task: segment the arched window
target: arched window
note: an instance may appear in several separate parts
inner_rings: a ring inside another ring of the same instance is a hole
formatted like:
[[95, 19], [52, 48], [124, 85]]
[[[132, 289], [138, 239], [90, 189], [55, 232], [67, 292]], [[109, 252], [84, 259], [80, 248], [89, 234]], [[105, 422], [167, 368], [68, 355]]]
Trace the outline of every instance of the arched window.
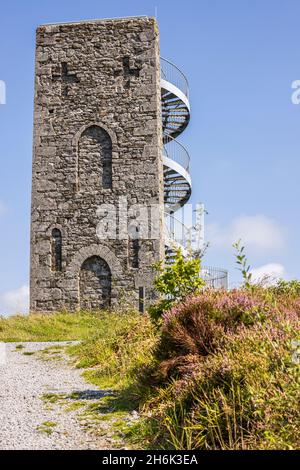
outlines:
[[51, 237], [51, 265], [52, 271], [61, 271], [62, 269], [62, 237], [61, 232], [59, 229], [55, 228], [52, 230]]
[[78, 189], [93, 190], [99, 188], [108, 189], [112, 189], [112, 142], [110, 137], [106, 130], [98, 126], [94, 125], [84, 130], [79, 139], [78, 144]]
[[92, 256], [83, 263], [80, 272], [80, 308], [87, 310], [91, 310], [110, 307], [111, 298], [111, 271], [106, 261], [98, 256]]

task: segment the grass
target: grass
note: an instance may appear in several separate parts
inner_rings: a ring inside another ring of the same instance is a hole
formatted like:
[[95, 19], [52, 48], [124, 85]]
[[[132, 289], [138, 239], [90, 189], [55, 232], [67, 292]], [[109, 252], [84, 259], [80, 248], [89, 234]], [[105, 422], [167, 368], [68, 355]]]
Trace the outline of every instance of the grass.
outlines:
[[83, 401], [76, 401], [78, 402], [65, 403], [64, 408], [65, 411], [68, 412], [72, 412], [77, 410], [80, 409], [86, 405], [87, 404]]
[[121, 313], [103, 313], [98, 327], [90, 337], [81, 343], [68, 348], [71, 355], [75, 358], [77, 366], [89, 369], [84, 373], [84, 377], [90, 382], [102, 388], [107, 389], [120, 390], [133, 385], [137, 376], [152, 360], [152, 352], [157, 340], [157, 334], [155, 329], [147, 316], [143, 316], [138, 313], [133, 311]]
[[75, 411], [82, 408], [86, 406], [86, 401], [78, 399], [78, 395], [76, 394], [67, 395], [63, 394], [57, 394], [49, 393], [44, 395], [43, 394], [42, 399], [47, 406], [55, 404], [59, 404], [59, 405], [63, 406], [64, 411], [69, 412]]
[[66, 399], [66, 395], [62, 394], [47, 393], [42, 395], [42, 399], [45, 403], [49, 403], [53, 404], [58, 403], [65, 399]]
[[49, 362], [47, 361], [65, 362], [67, 358], [66, 355], [66, 351], [68, 347], [67, 345], [58, 345], [60, 346], [54, 345], [56, 346], [51, 346], [36, 352], [36, 357], [39, 359], [43, 359], [41, 360]]
[[55, 422], [50, 421], [46, 421], [42, 423], [37, 427], [37, 431], [42, 432], [40, 433], [45, 433], [49, 435], [50, 435], [53, 433], [54, 429], [57, 425], [57, 423]]
[[[260, 289], [241, 289], [230, 292], [207, 290], [176, 305], [165, 314], [161, 326], [154, 326], [149, 317], [133, 311], [70, 314], [64, 312], [48, 315], [33, 315], [0, 319], [0, 341], [58, 341], [81, 340], [79, 344], [68, 346], [67, 350], [77, 367], [84, 369], [83, 375], [89, 381], [107, 392], [105, 396], [91, 403], [80, 394], [65, 395], [45, 394], [42, 399], [49, 405], [60, 404], [66, 412], [78, 410], [78, 419], [92, 432], [104, 433], [109, 432], [126, 440], [126, 446], [135, 448], [191, 450], [198, 449], [300, 449], [300, 367], [292, 359], [292, 340], [299, 339], [300, 287], [283, 284], [278, 288]], [[53, 348], [44, 353], [46, 357], [59, 353], [61, 349]], [[52, 433], [54, 426], [42, 425], [42, 432]], [[138, 410], [140, 418], [129, 420], [132, 410]]]
[[[102, 313], [77, 312], [75, 313], [61, 312], [56, 313], [44, 314], [33, 313], [27, 316], [14, 316], [6, 318], [0, 317], [0, 341], [5, 342], [31, 342], [38, 341], [42, 342], [84, 340], [91, 336], [102, 324]], [[15, 348], [20, 349], [23, 345], [19, 345]]]

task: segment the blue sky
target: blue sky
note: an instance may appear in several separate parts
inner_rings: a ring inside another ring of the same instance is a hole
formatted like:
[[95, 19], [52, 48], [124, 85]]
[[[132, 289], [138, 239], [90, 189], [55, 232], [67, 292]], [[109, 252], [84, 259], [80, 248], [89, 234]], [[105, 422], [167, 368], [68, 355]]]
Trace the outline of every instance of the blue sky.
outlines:
[[11, 311], [26, 300], [29, 275], [29, 229], [31, 168], [35, 27], [42, 23], [137, 15], [154, 16], [156, 6], [161, 36], [161, 55], [176, 63], [187, 75], [190, 83], [192, 114], [191, 123], [180, 139], [188, 148], [192, 159], [193, 202], [204, 201], [209, 214], [206, 218], [207, 241], [211, 243], [204, 263], [229, 268], [232, 284], [238, 282], [238, 274], [234, 267], [231, 243], [240, 236], [246, 245], [251, 265], [260, 273], [271, 270], [289, 278], [300, 277], [299, 243], [300, 239], [299, 198], [299, 178], [300, 170], [299, 147], [300, 107], [291, 102], [292, 82], [300, 78], [299, 20], [300, 4], [298, 0], [197, 0], [184, 2], [176, 0], [116, 0], [104, 1], [34, 0], [20, 1], [13, 0], [1, 3], [0, 54], [0, 79], [7, 83], [7, 105], [0, 105], [0, 155], [1, 161], [0, 184], [0, 312]]

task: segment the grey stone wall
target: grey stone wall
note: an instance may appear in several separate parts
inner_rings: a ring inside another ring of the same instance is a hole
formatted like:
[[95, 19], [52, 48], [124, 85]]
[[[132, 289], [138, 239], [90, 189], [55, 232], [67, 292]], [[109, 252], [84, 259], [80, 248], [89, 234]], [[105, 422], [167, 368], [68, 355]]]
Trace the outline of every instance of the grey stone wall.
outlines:
[[[95, 231], [100, 219], [97, 209], [103, 203], [116, 205], [120, 197], [126, 197], [128, 205], [137, 204], [147, 205], [160, 204], [163, 208], [163, 179], [160, 88], [159, 40], [157, 26], [154, 18], [140, 17], [126, 19], [104, 20], [41, 26], [37, 29], [36, 49], [33, 172], [32, 185], [30, 305], [32, 311], [51, 311], [62, 308], [73, 310], [80, 308], [93, 308], [106, 302], [104, 298], [109, 293], [111, 306], [121, 304], [125, 300], [138, 306], [139, 287], [146, 286], [146, 296], [152, 297], [153, 262], [163, 257], [162, 216], [156, 222], [160, 233], [158, 239], [145, 238], [134, 243], [129, 238], [100, 240]], [[61, 242], [53, 239], [53, 229], [61, 232]], [[138, 246], [138, 259], [132, 259]], [[61, 260], [52, 259], [60, 253]]]

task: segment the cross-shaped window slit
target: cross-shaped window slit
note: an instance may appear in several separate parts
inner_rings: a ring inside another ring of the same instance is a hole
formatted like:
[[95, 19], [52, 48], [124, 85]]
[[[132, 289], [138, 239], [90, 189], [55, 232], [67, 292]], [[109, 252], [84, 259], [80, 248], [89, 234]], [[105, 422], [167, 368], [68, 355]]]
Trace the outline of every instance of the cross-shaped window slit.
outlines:
[[53, 80], [58, 80], [62, 82], [62, 92], [63, 96], [67, 97], [68, 95], [69, 89], [69, 85], [80, 82], [76, 74], [75, 73], [71, 73], [68, 69], [68, 65], [66, 62], [62, 62], [61, 67], [61, 73], [59, 74], [53, 74], [53, 77], [52, 75]]

